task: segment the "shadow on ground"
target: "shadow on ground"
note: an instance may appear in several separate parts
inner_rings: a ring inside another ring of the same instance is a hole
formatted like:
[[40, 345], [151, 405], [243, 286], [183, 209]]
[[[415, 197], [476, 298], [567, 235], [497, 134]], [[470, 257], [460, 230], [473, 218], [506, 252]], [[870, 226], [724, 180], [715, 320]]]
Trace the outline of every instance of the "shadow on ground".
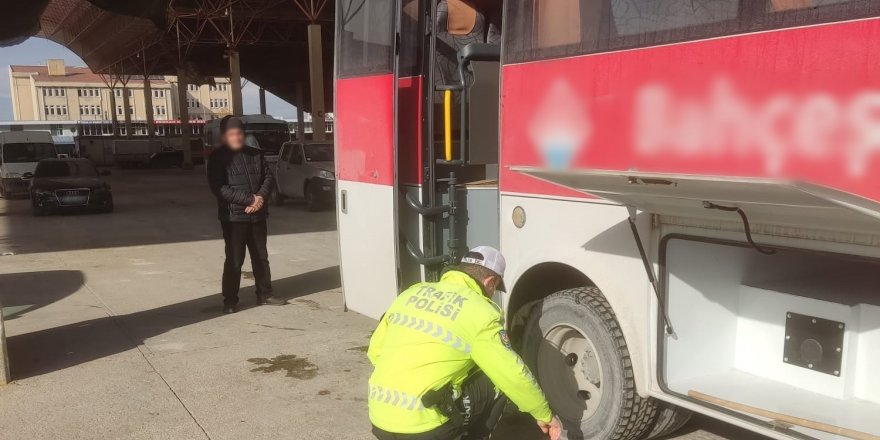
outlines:
[[[84, 283], [84, 275], [81, 271], [71, 270], [53, 270], [48, 271], [0, 274], [0, 305], [2, 309], [4, 320], [14, 319], [26, 313], [56, 302], [76, 292]], [[28, 289], [23, 289], [22, 286], [28, 286]]]
[[[221, 316], [222, 296], [217, 294], [127, 315], [109, 316], [10, 337], [7, 341], [12, 377], [16, 380], [44, 374], [78, 365], [135, 348], [145, 340], [175, 329]], [[0, 277], [0, 304], [29, 304], [30, 300], [37, 304], [46, 305], [69, 294], [70, 289], [77, 290], [82, 284], [82, 274], [60, 274], [53, 272], [35, 272], [31, 274], [16, 274]], [[338, 265], [272, 281], [277, 297], [292, 299], [340, 287], [341, 283]], [[64, 287], [52, 292], [34, 291], [29, 284], [19, 282], [22, 276], [65, 278]], [[255, 293], [253, 286], [241, 290], [242, 309], [253, 308]]]

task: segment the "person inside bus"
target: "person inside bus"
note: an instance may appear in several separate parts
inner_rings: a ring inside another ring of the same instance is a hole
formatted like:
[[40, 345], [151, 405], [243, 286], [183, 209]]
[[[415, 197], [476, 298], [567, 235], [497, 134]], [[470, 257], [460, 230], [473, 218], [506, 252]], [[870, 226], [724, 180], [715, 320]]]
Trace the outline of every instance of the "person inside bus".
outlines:
[[446, 271], [437, 283], [418, 283], [399, 295], [382, 318], [370, 341], [368, 357], [374, 367], [369, 383], [368, 407], [374, 435], [381, 440], [419, 440], [486, 439], [491, 435], [508, 400], [534, 417], [541, 430], [553, 440], [562, 435], [560, 422], [552, 413], [544, 394], [526, 365], [514, 350], [504, 329], [501, 309], [491, 300], [496, 289], [503, 289], [504, 258], [498, 250], [488, 246], [479, 246], [469, 251], [458, 265]]
[[209, 186], [217, 201], [219, 218], [225, 243], [225, 260], [222, 277], [223, 313], [235, 313], [237, 309], [242, 267], [246, 250], [249, 251], [256, 285], [257, 303], [261, 305], [283, 305], [287, 302], [273, 296], [267, 248], [267, 235], [268, 199], [274, 184], [274, 177], [261, 150], [245, 144], [244, 126], [240, 119], [227, 115], [220, 123], [222, 146], [211, 153], [207, 165]]

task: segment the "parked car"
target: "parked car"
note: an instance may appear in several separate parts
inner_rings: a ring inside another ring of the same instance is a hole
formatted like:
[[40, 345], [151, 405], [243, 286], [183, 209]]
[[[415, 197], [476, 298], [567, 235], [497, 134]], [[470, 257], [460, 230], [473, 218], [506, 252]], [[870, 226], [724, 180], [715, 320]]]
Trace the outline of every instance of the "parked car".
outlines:
[[274, 198], [277, 204], [282, 204], [286, 198], [304, 198], [309, 211], [317, 211], [333, 205], [335, 198], [335, 178], [334, 145], [330, 142], [313, 141], [307, 142], [296, 141], [283, 143], [275, 169], [276, 187]]
[[96, 168], [88, 159], [76, 158], [62, 158], [60, 159], [44, 159], [39, 162], [34, 173], [30, 188], [30, 196], [34, 215], [42, 215], [54, 212], [82, 210], [89, 210], [103, 212], [113, 212], [114, 205], [110, 186], [99, 175], [110, 175], [108, 170], [99, 174]]
[[0, 196], [5, 198], [27, 194], [31, 179], [38, 162], [43, 159], [56, 157], [57, 153], [50, 133], [41, 131], [0, 132]]

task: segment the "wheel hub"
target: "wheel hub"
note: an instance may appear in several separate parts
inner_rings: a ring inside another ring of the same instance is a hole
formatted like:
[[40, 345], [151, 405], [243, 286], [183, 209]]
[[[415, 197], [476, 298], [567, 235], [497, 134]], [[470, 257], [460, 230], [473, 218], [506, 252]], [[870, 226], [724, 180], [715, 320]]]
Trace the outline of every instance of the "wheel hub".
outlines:
[[572, 325], [563, 324], [553, 328], [547, 333], [541, 346], [538, 351], [537, 364], [538, 379], [554, 409], [564, 418], [575, 421], [588, 419], [593, 416], [601, 404], [602, 396], [601, 381], [601, 365], [593, 343], [581, 330]]

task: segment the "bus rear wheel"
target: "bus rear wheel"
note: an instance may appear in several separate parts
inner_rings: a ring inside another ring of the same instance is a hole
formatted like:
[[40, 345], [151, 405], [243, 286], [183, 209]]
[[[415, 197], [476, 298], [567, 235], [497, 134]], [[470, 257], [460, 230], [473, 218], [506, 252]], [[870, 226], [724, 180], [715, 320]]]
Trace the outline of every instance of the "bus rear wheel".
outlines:
[[543, 300], [541, 304], [532, 309], [522, 337], [523, 358], [532, 370], [564, 427], [564, 438], [568, 440], [592, 439], [601, 440], [639, 440], [649, 434], [656, 421], [656, 406], [652, 400], [643, 398], [636, 392], [633, 370], [627, 345], [614, 313], [601, 291], [595, 287], [580, 287], [554, 293]]

